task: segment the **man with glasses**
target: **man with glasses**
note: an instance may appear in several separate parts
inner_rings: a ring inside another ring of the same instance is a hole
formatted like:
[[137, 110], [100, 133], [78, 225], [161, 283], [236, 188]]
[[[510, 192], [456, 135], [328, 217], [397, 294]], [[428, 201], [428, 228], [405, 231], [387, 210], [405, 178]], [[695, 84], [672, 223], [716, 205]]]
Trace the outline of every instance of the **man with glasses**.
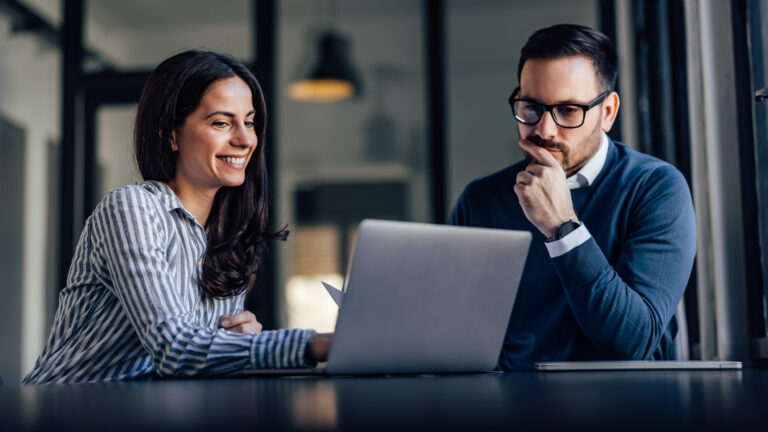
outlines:
[[614, 90], [617, 74], [617, 55], [605, 34], [583, 26], [559, 25], [535, 31], [522, 49], [518, 67], [519, 86], [508, 99], [520, 134], [519, 145], [526, 159], [499, 172], [470, 183], [461, 196], [451, 216], [451, 224], [531, 231], [533, 239], [498, 365], [503, 370], [527, 369], [536, 361], [675, 359], [674, 340], [677, 332], [676, 311], [691, 272], [696, 245], [695, 221], [689, 188], [679, 171], [665, 162], [637, 152], [607, 137], [619, 110], [619, 96]]

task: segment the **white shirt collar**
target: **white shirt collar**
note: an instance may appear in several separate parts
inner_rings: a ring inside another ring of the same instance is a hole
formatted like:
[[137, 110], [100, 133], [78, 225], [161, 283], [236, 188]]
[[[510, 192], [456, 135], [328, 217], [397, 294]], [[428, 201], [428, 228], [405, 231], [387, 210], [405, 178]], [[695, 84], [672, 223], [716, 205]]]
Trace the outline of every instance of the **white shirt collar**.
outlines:
[[576, 173], [566, 179], [568, 185], [570, 189], [577, 189], [583, 187], [590, 186], [601, 171], [607, 158], [609, 139], [603, 131], [600, 147], [592, 158]]

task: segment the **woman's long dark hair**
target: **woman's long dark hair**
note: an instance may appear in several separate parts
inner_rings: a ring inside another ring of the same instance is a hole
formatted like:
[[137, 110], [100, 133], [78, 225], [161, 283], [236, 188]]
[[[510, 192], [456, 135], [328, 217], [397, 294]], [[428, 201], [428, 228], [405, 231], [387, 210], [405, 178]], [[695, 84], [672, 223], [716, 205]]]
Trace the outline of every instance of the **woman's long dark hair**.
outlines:
[[216, 297], [232, 296], [248, 290], [253, 286], [262, 255], [267, 250], [265, 240], [273, 238], [285, 238], [287, 231], [268, 232], [268, 212], [269, 196], [265, 154], [266, 107], [260, 85], [252, 73], [240, 62], [226, 55], [204, 51], [186, 51], [163, 61], [150, 75], [141, 95], [134, 130], [135, 155], [142, 177], [146, 180], [155, 180], [167, 183], [174, 177], [177, 153], [173, 152], [169, 139], [173, 130], [181, 126], [189, 115], [197, 108], [206, 90], [217, 80], [238, 76], [250, 87], [255, 112], [254, 121], [258, 144], [246, 168], [244, 184], [236, 187], [222, 187], [216, 194], [205, 228], [207, 239], [207, 249], [202, 262], [202, 274], [199, 282], [205, 291]]

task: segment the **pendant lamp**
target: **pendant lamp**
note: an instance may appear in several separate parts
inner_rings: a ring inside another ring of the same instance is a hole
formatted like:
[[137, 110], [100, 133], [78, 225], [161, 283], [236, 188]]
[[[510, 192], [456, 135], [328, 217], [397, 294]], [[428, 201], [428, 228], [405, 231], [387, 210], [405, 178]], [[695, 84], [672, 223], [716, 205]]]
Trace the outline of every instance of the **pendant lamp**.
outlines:
[[348, 58], [349, 44], [347, 38], [336, 32], [329, 30], [325, 30], [318, 39], [318, 62], [306, 78], [296, 81], [290, 85], [288, 91], [290, 97], [296, 100], [310, 102], [332, 102], [347, 99], [359, 94], [361, 89], [360, 81]]

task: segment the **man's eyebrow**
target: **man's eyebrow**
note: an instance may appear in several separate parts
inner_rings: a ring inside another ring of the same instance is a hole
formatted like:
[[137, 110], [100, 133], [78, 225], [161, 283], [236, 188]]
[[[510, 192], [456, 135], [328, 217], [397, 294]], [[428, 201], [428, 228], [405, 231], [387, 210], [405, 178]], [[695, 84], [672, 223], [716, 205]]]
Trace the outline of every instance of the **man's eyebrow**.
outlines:
[[[234, 118], [235, 114], [231, 112], [225, 111], [214, 111], [206, 116], [204, 119], [207, 119], [215, 115], [222, 115], [226, 116], [230, 118]], [[255, 110], [250, 110], [246, 115], [246, 117], [250, 116], [254, 114], [255, 114]]]
[[542, 105], [549, 105], [547, 106], [556, 105], [586, 105], [586, 103], [578, 101], [569, 100], [561, 101], [551, 104], [546, 104], [544, 103], [540, 100], [532, 97], [528, 97], [520, 95], [519, 99], [523, 99], [541, 104]]

